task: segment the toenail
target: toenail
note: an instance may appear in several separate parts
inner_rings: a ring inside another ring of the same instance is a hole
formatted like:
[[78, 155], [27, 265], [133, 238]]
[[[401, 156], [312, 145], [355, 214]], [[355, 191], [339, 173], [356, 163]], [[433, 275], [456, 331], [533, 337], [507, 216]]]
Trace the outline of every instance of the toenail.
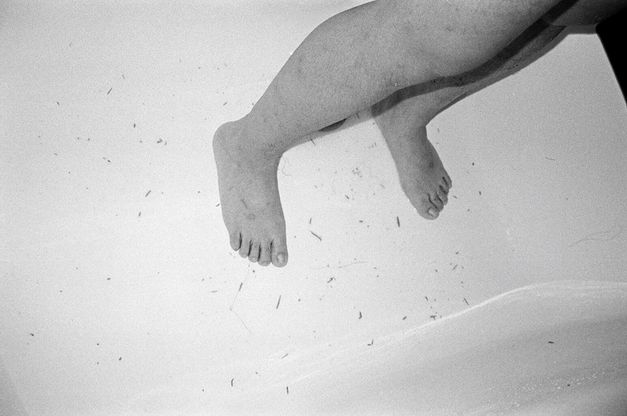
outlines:
[[432, 208], [428, 210], [428, 212], [432, 217], [436, 217], [437, 215], [437, 211]]
[[282, 254], [278, 254], [277, 256], [277, 260], [279, 264], [284, 264], [285, 260], [285, 256]]

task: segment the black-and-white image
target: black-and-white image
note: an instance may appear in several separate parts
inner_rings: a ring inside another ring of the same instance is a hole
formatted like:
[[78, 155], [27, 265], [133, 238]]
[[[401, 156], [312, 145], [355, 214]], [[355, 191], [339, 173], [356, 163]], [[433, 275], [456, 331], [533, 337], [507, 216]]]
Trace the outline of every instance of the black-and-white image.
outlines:
[[626, 0], [7, 0], [0, 2], [0, 416], [340, 416], [357, 415], [406, 416], [627, 416], [627, 111], [624, 52]]

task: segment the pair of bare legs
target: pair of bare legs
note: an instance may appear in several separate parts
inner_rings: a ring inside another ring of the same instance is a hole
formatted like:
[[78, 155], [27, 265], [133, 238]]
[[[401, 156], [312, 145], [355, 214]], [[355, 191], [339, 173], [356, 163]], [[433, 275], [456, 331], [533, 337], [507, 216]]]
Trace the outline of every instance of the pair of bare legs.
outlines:
[[460, 99], [514, 72], [532, 61], [557, 40], [564, 27], [571, 24], [593, 24], [599, 19], [621, 8], [625, 1], [611, 0], [502, 0], [466, 1], [389, 0], [371, 2], [336, 15], [316, 28], [295, 51], [249, 114], [238, 121], [224, 124], [215, 133], [213, 145], [217, 168], [223, 217], [229, 234], [231, 247], [249, 260], [264, 265], [285, 266], [288, 256], [283, 213], [280, 201], [276, 172], [281, 155], [290, 148], [307, 140], [307, 135], [369, 107], [385, 138], [396, 165], [402, 187], [419, 214], [428, 219], [435, 219], [446, 204], [452, 182], [435, 150], [427, 139], [426, 124], [438, 113]]

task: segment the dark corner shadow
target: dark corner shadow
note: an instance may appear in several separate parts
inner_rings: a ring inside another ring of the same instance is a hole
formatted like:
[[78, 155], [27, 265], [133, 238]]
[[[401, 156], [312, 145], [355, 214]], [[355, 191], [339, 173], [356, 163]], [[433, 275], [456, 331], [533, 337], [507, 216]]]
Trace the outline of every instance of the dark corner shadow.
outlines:
[[627, 105], [627, 63], [624, 57], [624, 42], [627, 23], [627, 6], [620, 12], [598, 24], [596, 30], [607, 56], [622, 93], [622, 94]]

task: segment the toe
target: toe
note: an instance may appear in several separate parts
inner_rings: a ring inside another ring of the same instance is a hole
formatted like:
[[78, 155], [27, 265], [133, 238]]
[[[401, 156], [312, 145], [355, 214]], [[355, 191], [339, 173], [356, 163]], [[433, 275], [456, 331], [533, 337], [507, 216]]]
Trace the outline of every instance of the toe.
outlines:
[[431, 220], [437, 219], [439, 216], [440, 210], [432, 206], [427, 210], [427, 211], [426, 215], [423, 215], [424, 218]]
[[251, 242], [248, 238], [244, 237], [242, 237], [242, 244], [239, 250], [239, 253], [242, 258], [247, 258], [250, 252], [250, 246]]
[[230, 233], [230, 244], [233, 250], [237, 251], [240, 249], [241, 245], [241, 235], [238, 230], [237, 232], [234, 232]]
[[443, 178], [446, 183], [448, 189], [452, 188], [452, 181], [449, 175], [445, 171], [445, 176]]
[[419, 203], [414, 205], [419, 215], [426, 219], [431, 220], [437, 218], [439, 214], [437, 209], [435, 205], [433, 205], [429, 198], [426, 196], [420, 199]]
[[436, 207], [438, 211], [442, 210], [444, 205], [442, 201], [438, 195], [436, 194], [438, 193], [434, 193], [429, 196], [429, 197], [434, 206]]
[[259, 258], [260, 248], [260, 244], [258, 241], [254, 241], [251, 243], [251, 247], [249, 255], [249, 260], [254, 263], [255, 261], [256, 263]]
[[260, 249], [259, 265], [264, 266], [268, 266], [271, 262], [272, 261], [271, 256], [271, 246], [269, 242], [262, 242]]
[[440, 199], [443, 203], [445, 206], [448, 202], [448, 195], [447, 197], [448, 192], [446, 192], [441, 186], [438, 192], [438, 195]]
[[272, 243], [272, 263], [277, 267], [282, 267], [286, 265], [288, 260], [287, 247], [285, 241], [282, 239], [275, 239]]

